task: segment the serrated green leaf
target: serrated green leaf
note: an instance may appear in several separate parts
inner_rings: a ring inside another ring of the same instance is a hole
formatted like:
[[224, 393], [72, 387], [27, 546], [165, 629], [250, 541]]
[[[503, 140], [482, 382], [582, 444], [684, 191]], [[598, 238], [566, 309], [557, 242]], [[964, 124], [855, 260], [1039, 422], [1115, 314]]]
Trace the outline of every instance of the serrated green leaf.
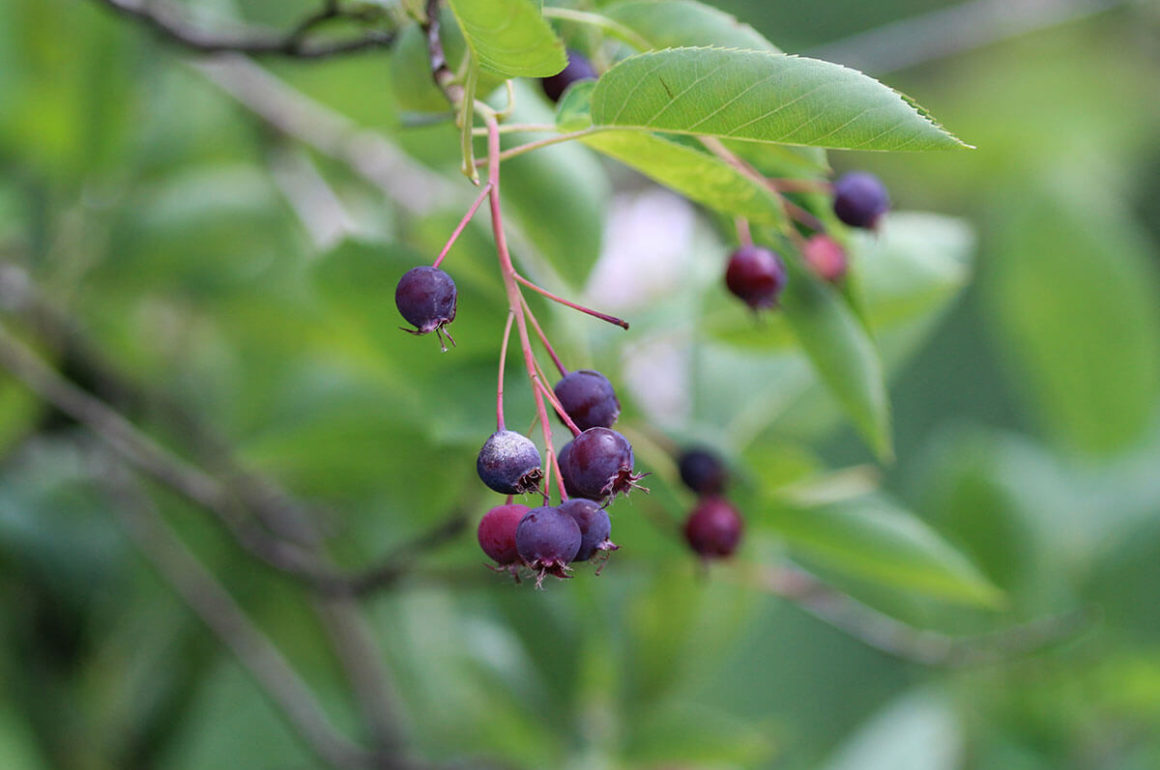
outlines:
[[[631, 131], [602, 131], [582, 138], [584, 144], [631, 167], [694, 201], [734, 216], [742, 216], [757, 224], [780, 225], [784, 224], [784, 213], [779, 201], [767, 186], [750, 178], [728, 163], [713, 155], [655, 134]], [[589, 99], [596, 82], [577, 83], [570, 89], [558, 108], [557, 120], [562, 130], [580, 130], [589, 123], [588, 110]]]
[[1002, 594], [969, 560], [914, 514], [882, 495], [876, 494], [818, 507], [801, 507], [773, 499], [759, 520], [759, 526], [767, 526], [788, 542], [791, 547], [835, 569], [869, 580], [950, 601], [993, 607], [1002, 601]]
[[740, 22], [733, 16], [713, 7], [691, 0], [631, 0], [613, 5], [603, 10], [605, 15], [632, 30], [656, 49], [696, 46], [717, 46], [729, 48], [778, 52], [780, 50], [749, 25]]
[[795, 260], [787, 260], [788, 282], [782, 296], [784, 315], [819, 376], [841, 404], [856, 427], [881, 460], [892, 456], [889, 403], [887, 396], [884, 371], [876, 348], [867, 331], [833, 288], [822, 282]]
[[563, 43], [542, 16], [538, 5], [527, 0], [448, 0], [477, 62], [483, 69], [509, 77], [547, 77], [559, 72], [568, 64]]
[[726, 138], [848, 149], [879, 150], [915, 150], [944, 149], [967, 146], [940, 127], [904, 96], [861, 73], [829, 62], [775, 53], [707, 48], [681, 48], [640, 54], [620, 62], [601, 77], [592, 97], [593, 125], [720, 136]]

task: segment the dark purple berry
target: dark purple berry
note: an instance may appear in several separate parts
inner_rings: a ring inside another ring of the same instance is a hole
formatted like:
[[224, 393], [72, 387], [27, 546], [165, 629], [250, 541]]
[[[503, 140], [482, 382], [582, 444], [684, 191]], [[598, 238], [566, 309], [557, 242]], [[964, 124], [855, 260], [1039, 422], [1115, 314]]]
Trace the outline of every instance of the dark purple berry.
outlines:
[[611, 523], [606, 510], [593, 501], [581, 498], [572, 498], [560, 505], [559, 509], [572, 516], [577, 523], [582, 536], [580, 548], [572, 561], [587, 561], [598, 552], [606, 552], [619, 549], [610, 539]]
[[447, 346], [443, 343], [443, 335], [454, 344], [453, 340], [445, 327], [455, 318], [457, 306], [457, 293], [455, 284], [449, 274], [433, 266], [419, 266], [408, 271], [398, 282], [395, 295], [397, 308], [405, 320], [414, 326], [415, 330], [405, 329], [417, 336], [435, 331], [445, 351]]
[[730, 257], [725, 276], [726, 285], [731, 292], [742, 300], [754, 310], [776, 306], [778, 298], [786, 283], [786, 271], [779, 255], [768, 249], [753, 245], [744, 245], [735, 250]]
[[724, 463], [714, 452], [701, 448], [688, 448], [681, 453], [678, 459], [678, 468], [681, 480], [691, 490], [701, 496], [719, 495], [723, 490], [728, 476]]
[[816, 234], [807, 240], [803, 250], [803, 257], [814, 273], [827, 282], [834, 283], [840, 281], [847, 271], [848, 263], [845, 251], [835, 240], [823, 234]]
[[551, 574], [561, 578], [568, 577], [567, 565], [573, 561], [581, 546], [582, 538], [579, 526], [572, 516], [553, 506], [542, 506], [531, 510], [524, 515], [516, 530], [516, 544], [520, 558], [532, 569], [539, 573], [537, 586], [541, 585], [544, 575]]
[[561, 475], [562, 480], [567, 494], [571, 496], [579, 496], [574, 487], [572, 487], [567, 476], [563, 470], [567, 463], [571, 452], [573, 442], [569, 441], [560, 448], [557, 453], [557, 460]]
[[564, 69], [555, 75], [542, 79], [541, 83], [544, 93], [554, 102], [558, 102], [569, 86], [576, 82], [583, 80], [594, 80], [598, 78], [598, 74], [588, 59], [576, 51], [569, 49], [567, 53], [568, 62]]
[[519, 504], [508, 504], [495, 507], [488, 511], [480, 521], [477, 532], [478, 541], [483, 551], [499, 565], [504, 566], [516, 564], [520, 559], [516, 544], [516, 531], [519, 523], [525, 514], [530, 510], [527, 506]]
[[561, 462], [560, 469], [569, 494], [603, 502], [619, 493], [627, 493], [632, 487], [640, 487], [636, 482], [643, 476], [633, 473], [634, 458], [631, 444], [619, 433], [608, 428], [596, 427], [584, 431], [573, 439], [566, 457], [567, 463]]
[[865, 172], [849, 172], [835, 181], [833, 187], [834, 197], [833, 208], [836, 215], [841, 221], [850, 226], [869, 229], [875, 227], [879, 219], [890, 207], [890, 200], [886, 188], [875, 175]]
[[612, 427], [620, 413], [620, 405], [610, 381], [602, 373], [592, 370], [577, 370], [565, 375], [555, 386], [554, 391], [564, 410], [581, 431], [594, 427]]
[[687, 541], [693, 550], [706, 559], [727, 557], [733, 554], [739, 544], [743, 529], [743, 522], [740, 515], [733, 506], [723, 499], [716, 497], [709, 497], [701, 500], [691, 513], [684, 526], [684, 533]]
[[541, 460], [539, 452], [534, 443], [526, 437], [513, 431], [501, 430], [491, 435], [481, 449], [477, 458], [477, 471], [481, 479], [490, 488], [503, 494], [522, 494], [537, 489], [542, 476]]

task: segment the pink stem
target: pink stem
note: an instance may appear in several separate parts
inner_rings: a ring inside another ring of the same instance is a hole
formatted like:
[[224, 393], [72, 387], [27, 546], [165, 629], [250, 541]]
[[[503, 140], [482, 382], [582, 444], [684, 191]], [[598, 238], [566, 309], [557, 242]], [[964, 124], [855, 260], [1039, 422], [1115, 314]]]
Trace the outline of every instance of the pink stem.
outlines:
[[543, 375], [541, 371], [541, 377], [539, 381], [544, 396], [549, 402], [565, 424], [574, 436], [578, 435], [582, 432], [566, 412], [553, 391], [543, 383]]
[[812, 193], [829, 192], [832, 188], [831, 183], [823, 180], [791, 178], [767, 178], [767, 184], [774, 190], [779, 192], [800, 193]]
[[503, 404], [504, 386], [504, 376], [507, 351], [513, 320], [513, 314], [509, 311], [502, 338], [499, 362], [499, 367], [497, 391], [497, 431], [501, 431], [505, 430], [505, 424]]
[[528, 377], [532, 388], [549, 462], [555, 454], [551, 438], [551, 428], [541, 391], [537, 386], [538, 377], [534, 354], [531, 347], [521, 294], [517, 281], [517, 276], [507, 244], [503, 224], [499, 185], [500, 155], [500, 136], [497, 120], [491, 115], [485, 115], [488, 132], [488, 180], [491, 218], [498, 258], [511, 312], [515, 319]]
[[514, 274], [514, 279], [547, 298], [571, 308], [598, 318], [627, 330], [629, 326], [628, 322], [621, 319], [577, 304], [556, 295], [540, 287], [529, 280], [518, 274]]
[[735, 226], [740, 244], [744, 246], [753, 246], [753, 241], [749, 223], [747, 219], [743, 217], [735, 217]]
[[562, 376], [566, 376], [569, 372], [563, 365], [546, 336], [526, 300], [521, 296], [525, 312], [540, 340]]
[[483, 187], [477, 198], [468, 210], [455, 229], [452, 233], [449, 239], [432, 265], [437, 268], [440, 264], [467, 225], [471, 220], [490, 192], [491, 186], [490, 182]]

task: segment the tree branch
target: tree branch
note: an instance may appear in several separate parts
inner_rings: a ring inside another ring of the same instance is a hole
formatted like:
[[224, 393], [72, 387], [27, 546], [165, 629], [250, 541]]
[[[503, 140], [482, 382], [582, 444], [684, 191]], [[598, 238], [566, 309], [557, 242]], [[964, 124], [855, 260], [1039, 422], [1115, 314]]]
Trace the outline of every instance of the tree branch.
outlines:
[[311, 32], [324, 22], [340, 18], [361, 19], [364, 14], [344, 12], [337, 2], [328, 1], [322, 9], [306, 17], [289, 32], [282, 34], [252, 31], [230, 35], [214, 35], [199, 29], [187, 21], [174, 6], [161, 0], [95, 0], [122, 16], [133, 20], [147, 27], [167, 41], [201, 54], [214, 54], [230, 52], [259, 56], [270, 55], [307, 59], [318, 59], [390, 46], [396, 37], [393, 32], [368, 31], [352, 39], [312, 44], [309, 39]]

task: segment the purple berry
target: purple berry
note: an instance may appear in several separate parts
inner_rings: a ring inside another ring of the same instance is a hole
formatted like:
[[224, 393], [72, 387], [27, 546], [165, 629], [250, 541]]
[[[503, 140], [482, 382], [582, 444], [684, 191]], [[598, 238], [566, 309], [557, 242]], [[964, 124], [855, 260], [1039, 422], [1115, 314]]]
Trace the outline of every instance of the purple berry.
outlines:
[[754, 310], [776, 306], [778, 298], [786, 283], [786, 269], [779, 256], [771, 250], [756, 245], [744, 245], [735, 250], [730, 257], [725, 276], [726, 287]]
[[612, 427], [620, 413], [620, 405], [610, 381], [600, 372], [585, 369], [571, 372], [563, 377], [555, 386], [554, 391], [564, 410], [581, 431], [594, 427]]
[[603, 502], [619, 493], [627, 493], [632, 487], [640, 487], [636, 482], [643, 476], [633, 473], [634, 458], [631, 444], [619, 433], [608, 428], [597, 427], [586, 430], [574, 438], [565, 459], [560, 466], [566, 489], [575, 496]]
[[815, 273], [825, 281], [832, 283], [840, 281], [844, 276], [847, 270], [848, 264], [845, 250], [833, 239], [823, 234], [816, 234], [807, 240], [803, 250], [803, 256], [806, 262]]
[[588, 59], [576, 51], [569, 49], [567, 53], [568, 62], [564, 69], [555, 75], [542, 79], [541, 83], [544, 93], [554, 102], [558, 102], [569, 86], [576, 82], [583, 80], [594, 80], [598, 78], [598, 74]]
[[568, 576], [567, 565], [573, 561], [581, 546], [582, 538], [579, 526], [572, 516], [553, 506], [542, 506], [528, 511], [521, 520], [516, 531], [516, 544], [520, 558], [532, 569], [539, 573], [537, 587], [541, 585], [544, 575], [550, 574], [563, 578]]
[[594, 554], [619, 549], [610, 539], [611, 523], [606, 510], [593, 501], [581, 498], [572, 498], [560, 505], [559, 509], [572, 516], [578, 525], [582, 538], [580, 547], [573, 561], [588, 561]]
[[560, 468], [561, 476], [567, 494], [571, 496], [579, 496], [577, 491], [571, 486], [568, 478], [563, 470], [569, 461], [573, 442], [569, 441], [560, 448], [557, 453], [557, 457], [558, 467]]
[[728, 475], [725, 467], [720, 458], [711, 450], [700, 448], [687, 448], [678, 457], [678, 468], [681, 480], [691, 490], [701, 496], [718, 495], [723, 491]]
[[477, 532], [477, 537], [482, 550], [500, 566], [506, 566], [519, 563], [520, 559], [516, 544], [516, 532], [519, 522], [530, 509], [526, 505], [516, 504], [509, 504], [495, 507], [488, 511], [480, 521]]
[[743, 529], [743, 522], [740, 515], [733, 506], [723, 499], [716, 497], [709, 497], [701, 500], [691, 513], [684, 526], [684, 533], [687, 541], [693, 550], [706, 559], [727, 557], [733, 554], [739, 544]]
[[513, 431], [501, 430], [491, 435], [481, 449], [477, 458], [477, 471], [481, 479], [490, 489], [503, 494], [521, 494], [537, 489], [542, 476], [541, 460], [539, 452], [534, 443], [526, 437]]
[[405, 320], [414, 326], [414, 330], [404, 329], [409, 332], [418, 335], [436, 332], [444, 349], [443, 336], [455, 344], [445, 327], [455, 318], [457, 306], [457, 293], [455, 284], [449, 274], [437, 268], [429, 266], [419, 266], [408, 271], [398, 282], [395, 295], [397, 308]]
[[886, 188], [875, 175], [865, 172], [850, 172], [835, 181], [833, 187], [834, 197], [833, 208], [836, 215], [841, 221], [850, 226], [869, 229], [875, 227], [879, 219], [890, 207], [890, 200]]

